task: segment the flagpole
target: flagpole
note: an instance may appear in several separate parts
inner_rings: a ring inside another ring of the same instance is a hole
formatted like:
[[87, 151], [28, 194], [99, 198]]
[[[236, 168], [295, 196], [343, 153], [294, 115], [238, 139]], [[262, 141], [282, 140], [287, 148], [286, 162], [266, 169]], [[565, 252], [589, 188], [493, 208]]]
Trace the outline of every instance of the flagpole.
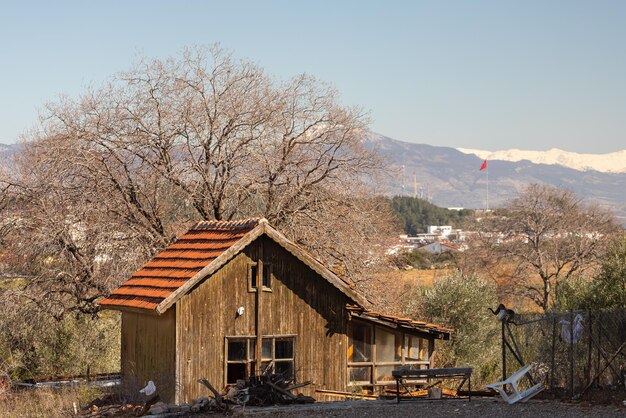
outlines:
[[489, 169], [487, 165], [486, 171], [487, 187], [487, 200], [486, 204], [487, 208], [486, 209], [488, 213], [489, 209]]
[[484, 161], [480, 167], [479, 171], [481, 171], [485, 170], [486, 172], [486, 211], [489, 211], [489, 171], [487, 161], [488, 160], [484, 160]]

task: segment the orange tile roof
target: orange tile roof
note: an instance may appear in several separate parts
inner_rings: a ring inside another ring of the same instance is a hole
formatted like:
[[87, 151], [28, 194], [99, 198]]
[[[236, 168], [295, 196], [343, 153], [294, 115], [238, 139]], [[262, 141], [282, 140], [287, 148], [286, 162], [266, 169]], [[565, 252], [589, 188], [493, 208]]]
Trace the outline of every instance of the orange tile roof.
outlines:
[[460, 248], [448, 242], [442, 242], [442, 245], [449, 248], [454, 250], [456, 251], [460, 251]]
[[360, 307], [354, 307], [350, 306], [347, 308], [351, 315], [366, 320], [375, 320], [398, 328], [398, 326], [424, 332], [435, 335], [436, 338], [449, 339], [453, 329], [425, 322], [413, 320], [414, 319], [393, 316], [374, 311], [370, 311]]
[[255, 218], [236, 221], [206, 221], [200, 222], [148, 262], [120, 287], [114, 291], [106, 298], [100, 301], [100, 305], [104, 307], [126, 307], [153, 310], [164, 300], [188, 281], [220, 255], [236, 243], [259, 224], [260, 218]]

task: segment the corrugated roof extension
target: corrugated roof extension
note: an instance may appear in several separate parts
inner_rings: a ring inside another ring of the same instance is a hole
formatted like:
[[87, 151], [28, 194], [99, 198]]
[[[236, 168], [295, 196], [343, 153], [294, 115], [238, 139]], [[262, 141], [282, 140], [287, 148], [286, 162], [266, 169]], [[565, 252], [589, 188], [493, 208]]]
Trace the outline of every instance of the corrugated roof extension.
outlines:
[[434, 324], [414, 320], [410, 318], [397, 317], [373, 311], [370, 311], [360, 307], [348, 307], [351, 316], [390, 327], [395, 328], [406, 328], [430, 334], [447, 341], [454, 329], [444, 327]]
[[154, 310], [162, 302], [214, 260], [259, 225], [260, 218], [235, 221], [201, 221], [133, 274], [130, 279], [99, 303], [104, 307], [124, 307]]

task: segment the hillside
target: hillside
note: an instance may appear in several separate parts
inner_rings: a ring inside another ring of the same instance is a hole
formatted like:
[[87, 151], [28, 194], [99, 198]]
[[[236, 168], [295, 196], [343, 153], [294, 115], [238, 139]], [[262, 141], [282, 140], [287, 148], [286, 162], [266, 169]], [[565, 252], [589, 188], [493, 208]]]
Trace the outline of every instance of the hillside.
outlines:
[[[487, 173], [478, 169], [489, 151], [483, 151], [463, 149], [464, 153], [455, 148], [411, 143], [372, 133], [366, 141], [366, 145], [384, 157], [388, 164], [389, 177], [385, 186], [388, 195], [413, 195], [416, 190], [417, 195], [441, 207], [487, 208], [487, 174], [489, 179], [489, 208], [495, 208], [515, 196], [521, 188], [530, 183], [545, 183], [569, 189], [589, 202], [595, 202], [613, 210], [622, 223], [626, 223], [626, 172], [602, 172], [589, 167], [600, 167], [597, 159], [590, 158], [589, 163], [585, 163], [587, 156], [583, 154], [556, 152], [533, 155], [530, 151], [516, 153], [511, 150], [494, 154], [489, 160]], [[604, 163], [604, 169], [617, 171], [621, 165], [626, 166], [626, 157], [621, 158], [622, 153], [612, 153], [610, 161]], [[0, 165], [3, 158], [9, 157], [20, 146], [15, 144], [0, 144]], [[522, 157], [542, 159], [551, 164], [535, 163], [527, 159], [516, 161], [505, 161], [506, 158], [516, 160]], [[567, 164], [581, 169], [570, 168], [559, 164]], [[492, 160], [493, 156], [504, 160]], [[554, 160], [563, 157], [560, 163]]]
[[423, 199], [406, 196], [395, 196], [390, 201], [393, 212], [399, 221], [405, 233], [412, 235], [426, 232], [426, 228], [431, 225], [450, 225], [456, 228], [461, 228], [465, 218], [474, 212], [466, 209], [460, 211], [447, 209], [439, 207]]
[[479, 170], [483, 159], [475, 155], [463, 153], [454, 148], [404, 142], [373, 133], [366, 142], [367, 146], [376, 151], [387, 160], [389, 171], [394, 174], [389, 178], [387, 186], [388, 193], [392, 195], [410, 195], [414, 193], [413, 180], [415, 175], [418, 195], [427, 199], [440, 207], [487, 208], [487, 174], [489, 181], [489, 208], [497, 207], [517, 195], [518, 191], [529, 183], [545, 183], [570, 189], [590, 203], [594, 202], [613, 210], [623, 224], [626, 220], [626, 173], [605, 173], [593, 170], [580, 171], [558, 165], [536, 164], [527, 160], [519, 161], [489, 161], [488, 172]]

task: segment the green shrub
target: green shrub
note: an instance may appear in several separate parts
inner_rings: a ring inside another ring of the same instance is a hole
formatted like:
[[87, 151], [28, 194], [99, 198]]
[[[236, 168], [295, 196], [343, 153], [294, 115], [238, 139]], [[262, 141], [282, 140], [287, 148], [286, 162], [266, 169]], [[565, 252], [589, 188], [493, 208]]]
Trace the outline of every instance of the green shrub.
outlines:
[[480, 385], [498, 380], [498, 373], [500, 365], [500, 324], [487, 308], [495, 308], [498, 304], [495, 286], [491, 283], [474, 276], [464, 277], [459, 274], [453, 274], [436, 282], [433, 288], [419, 288], [410, 293], [405, 306], [415, 305], [414, 312], [405, 312], [409, 315], [441, 325], [449, 326], [454, 329], [450, 341], [437, 342], [437, 366], [446, 367], [454, 367], [469, 366], [474, 368], [474, 379]]
[[610, 243], [607, 253], [602, 262], [600, 271], [594, 278], [586, 300], [589, 308], [605, 309], [620, 308], [626, 308], [626, 235], [622, 235]]
[[556, 306], [559, 311], [565, 311], [591, 308], [596, 304], [592, 301], [595, 299], [594, 292], [594, 282], [588, 279], [576, 276], [559, 284], [555, 291]]
[[395, 264], [401, 268], [408, 266], [418, 269], [425, 269], [446, 268], [455, 263], [454, 253], [450, 252], [444, 252], [440, 254], [433, 254], [421, 249], [414, 249], [414, 250], [402, 252], [395, 257]]
[[120, 334], [118, 314], [113, 312], [102, 312], [99, 317], [81, 314], [65, 316], [62, 320], [58, 320], [25, 304], [17, 304], [11, 309], [2, 311], [0, 317], [0, 371], [7, 373], [12, 380], [22, 380], [36, 378], [85, 374], [88, 369], [91, 374], [119, 371]]

